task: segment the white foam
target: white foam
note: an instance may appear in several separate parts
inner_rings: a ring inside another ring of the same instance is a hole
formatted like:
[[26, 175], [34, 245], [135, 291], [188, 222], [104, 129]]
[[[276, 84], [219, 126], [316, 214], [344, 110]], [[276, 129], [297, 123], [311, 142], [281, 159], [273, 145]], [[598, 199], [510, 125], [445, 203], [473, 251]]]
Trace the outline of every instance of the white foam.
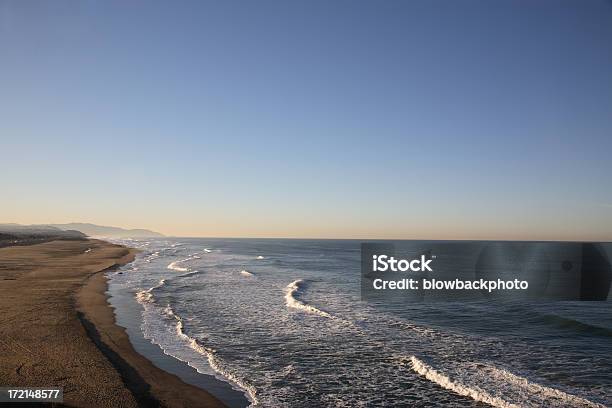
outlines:
[[451, 380], [450, 378], [440, 373], [433, 368], [414, 356], [410, 356], [411, 368], [420, 375], [444, 388], [463, 396], [469, 397], [477, 401], [483, 402], [499, 408], [520, 408], [518, 405], [512, 404], [500, 398], [491, 395], [485, 391], [477, 388], [470, 388], [459, 382]]
[[452, 372], [452, 377], [437, 370], [412, 355], [410, 361], [413, 370], [433, 382], [458, 394], [501, 408], [530, 407], [534, 408], [544, 406], [562, 408], [570, 407], [605, 408], [605, 406], [571, 394], [533, 382], [527, 379], [491, 365], [468, 362], [454, 362], [449, 371]]
[[178, 266], [178, 263], [179, 264], [197, 259], [201, 259], [201, 255], [193, 254], [188, 257], [184, 259], [172, 262], [166, 267], [169, 269], [181, 272], [185, 272], [190, 271], [190, 269], [186, 267], [182, 266]]
[[235, 375], [224, 367], [223, 363], [216, 355], [215, 350], [212, 349], [201, 344], [195, 339], [189, 336], [184, 333], [182, 319], [174, 313], [169, 304], [164, 310], [164, 312], [167, 316], [175, 319], [176, 323], [175, 329], [177, 336], [186, 341], [190, 348], [207, 358], [209, 364], [212, 369], [221, 376], [230, 382], [246, 392], [247, 397], [251, 403], [251, 406], [259, 405], [256, 396], [257, 389], [243, 379]]
[[248, 271], [244, 270], [240, 271], [240, 274], [247, 277], [254, 277], [254, 274]]
[[150, 302], [152, 299], [152, 294], [148, 291], [150, 290], [142, 290], [136, 293], [136, 298], [139, 303]]
[[289, 284], [285, 289], [286, 292], [285, 297], [287, 307], [293, 308], [313, 314], [328, 318], [333, 318], [330, 314], [310, 305], [304, 303], [298, 300], [295, 296], [300, 290], [305, 282], [301, 279], [298, 279]]
[[185, 272], [189, 271], [189, 269], [185, 267], [178, 266], [176, 265], [180, 263], [185, 261], [184, 260], [180, 261], [175, 261], [169, 264], [167, 267], [169, 269], [181, 272]]
[[204, 249], [204, 253], [211, 253], [212, 251], [210, 249], [206, 248]]
[[136, 300], [140, 303], [142, 304], [150, 302], [153, 300], [153, 296], [152, 292], [157, 289], [161, 287], [165, 284], [165, 279], [161, 279], [158, 284], [150, 288], [145, 290], [141, 290], [136, 293]]
[[179, 275], [179, 277], [186, 277], [194, 275], [200, 273], [200, 271], [199, 270], [195, 270], [193, 271], [192, 271]]
[[255, 258], [259, 260], [265, 259], [263, 256], [260, 255]]
[[488, 365], [481, 365], [479, 368], [485, 372], [490, 378], [494, 378], [502, 382], [524, 390], [523, 394], [526, 392], [532, 395], [538, 395], [545, 399], [550, 406], [577, 406], [588, 407], [605, 408], [605, 406], [571, 394], [530, 381], [526, 378], [517, 375], [503, 369]]
[[154, 252], [145, 257], [145, 261], [148, 263], [149, 263], [153, 260], [159, 257], [160, 257], [159, 251], [155, 251], [157, 252]]

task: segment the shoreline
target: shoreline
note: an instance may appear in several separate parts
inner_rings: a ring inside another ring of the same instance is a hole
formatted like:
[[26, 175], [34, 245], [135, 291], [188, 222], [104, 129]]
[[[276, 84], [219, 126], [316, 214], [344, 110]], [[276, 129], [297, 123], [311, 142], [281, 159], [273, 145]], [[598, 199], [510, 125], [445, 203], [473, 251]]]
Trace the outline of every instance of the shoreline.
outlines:
[[[146, 337], [142, 329], [144, 306], [137, 301], [132, 290], [114, 282], [115, 273], [106, 274], [108, 281], [107, 300], [114, 312], [116, 324], [124, 328], [132, 347], [140, 354], [164, 371], [177, 376], [185, 383], [190, 384], [204, 390], [217, 398], [228, 408], [247, 408], [251, 403], [242, 389], [238, 389], [224, 378], [220, 379], [211, 367], [210, 372], [202, 372], [189, 361], [174, 356], [157, 343]], [[120, 275], [129, 275], [129, 271], [124, 271]]]
[[27, 246], [12, 246], [0, 248], [0, 305], [3, 309], [5, 318], [0, 324], [0, 378], [5, 386], [25, 387], [46, 386], [60, 386], [64, 388], [64, 405], [90, 407], [105, 406], [224, 407], [225, 405], [205, 390], [183, 382], [180, 378], [157, 367], [149, 360], [134, 350], [124, 328], [116, 324], [114, 310], [108, 301], [106, 272], [131, 262], [135, 258], [136, 250], [104, 241], [90, 239], [70, 241], [53, 241]]

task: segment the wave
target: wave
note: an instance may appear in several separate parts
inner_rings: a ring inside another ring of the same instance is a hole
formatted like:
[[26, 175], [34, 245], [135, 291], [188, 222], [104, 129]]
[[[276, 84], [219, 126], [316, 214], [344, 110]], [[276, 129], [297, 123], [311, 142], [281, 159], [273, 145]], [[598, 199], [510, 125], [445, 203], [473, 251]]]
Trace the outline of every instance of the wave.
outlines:
[[265, 259], [264, 256], [259, 255], [259, 256], [256, 257], [256, 259], [260, 260]]
[[330, 314], [310, 305], [307, 304], [299, 300], [295, 297], [300, 291], [304, 287], [305, 281], [301, 279], [298, 279], [289, 284], [285, 289], [286, 293], [285, 298], [287, 307], [296, 309], [304, 311], [308, 313], [315, 314], [323, 317], [330, 318], [334, 318]]
[[490, 376], [505, 382], [522, 388], [534, 394], [538, 394], [544, 397], [546, 397], [548, 402], [555, 400], [559, 403], [559, 406], [576, 406], [604, 408], [605, 406], [575, 395], [564, 392], [557, 389], [551, 388], [537, 383], [531, 382], [526, 378], [517, 375], [505, 370], [491, 366], [484, 366], [483, 368]]
[[244, 270], [243, 270], [239, 272], [241, 273], [240, 274], [247, 277], [253, 277], [256, 276], [252, 273], [248, 271]]
[[450, 378], [440, 373], [433, 368], [414, 356], [410, 356], [411, 368], [418, 374], [448, 390], [452, 391], [460, 395], [471, 398], [477, 401], [483, 402], [496, 407], [503, 408], [520, 408], [518, 405], [512, 404], [500, 398], [492, 396], [484, 390], [471, 388], [464, 385], [459, 382], [451, 380]]
[[185, 272], [189, 271], [189, 269], [185, 267], [181, 267], [176, 265], [184, 261], [175, 261], [171, 263], [166, 267], [169, 269], [181, 272]]
[[456, 375], [452, 378], [415, 357], [410, 357], [411, 368], [418, 374], [448, 390], [484, 403], [500, 408], [537, 407], [543, 406], [564, 408], [571, 406], [576, 406], [592, 408], [605, 408], [605, 406], [581, 397], [539, 384], [500, 368], [484, 364], [454, 362], [451, 371]]
[[193, 254], [188, 257], [184, 259], [175, 261], [169, 264], [167, 267], [169, 269], [181, 272], [188, 272], [190, 269], [186, 267], [180, 266], [177, 265], [184, 262], [186, 262], [191, 261], [197, 259], [202, 259], [200, 258], [202, 257], [197, 254]]
[[215, 350], [202, 344], [196, 339], [191, 337], [184, 333], [183, 328], [183, 320], [175, 313], [169, 305], [164, 310], [164, 314], [168, 317], [173, 318], [176, 322], [175, 327], [176, 335], [188, 343], [189, 347], [193, 350], [207, 358], [210, 367], [221, 376], [245, 391], [252, 407], [258, 405], [258, 401], [256, 397], [257, 392], [256, 388], [244, 380], [235, 375], [225, 368], [223, 363], [216, 355]]
[[195, 271], [190, 271], [186, 273], [180, 275], [177, 277], [183, 278], [181, 277], [186, 277], [194, 275], [200, 273], [200, 271], [198, 270], [193, 270]]
[[156, 259], [160, 257], [160, 252], [158, 251], [156, 251], [146, 256], [144, 259], [145, 262], [149, 263]]
[[139, 303], [149, 302], [152, 301], [152, 294], [148, 291], [150, 290], [142, 290], [136, 293], [136, 298]]
[[204, 249], [204, 253], [211, 253], [212, 251], [210, 249], [206, 248]]
[[144, 290], [138, 291], [135, 296], [137, 301], [142, 304], [147, 303], [153, 301], [153, 291], [161, 287], [165, 284], [166, 280], [165, 279], [161, 279], [158, 284], [148, 289]]

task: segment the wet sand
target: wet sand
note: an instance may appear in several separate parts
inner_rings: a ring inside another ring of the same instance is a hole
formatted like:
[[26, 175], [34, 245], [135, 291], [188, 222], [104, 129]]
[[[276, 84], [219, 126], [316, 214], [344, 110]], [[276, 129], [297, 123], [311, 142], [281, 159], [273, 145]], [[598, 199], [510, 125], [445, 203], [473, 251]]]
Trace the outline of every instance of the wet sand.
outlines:
[[107, 287], [104, 271], [132, 261], [136, 251], [124, 247], [97, 240], [55, 241], [33, 245], [0, 248], [0, 382], [0, 386], [19, 386], [23, 387], [60, 386], [64, 388], [64, 403], [69, 406], [90, 407], [126, 407], [149, 406], [186, 407], [223, 407], [222, 403], [204, 390], [185, 383], [177, 377], [158, 368], [134, 350], [123, 328], [115, 324], [113, 309], [108, 305], [105, 292]]

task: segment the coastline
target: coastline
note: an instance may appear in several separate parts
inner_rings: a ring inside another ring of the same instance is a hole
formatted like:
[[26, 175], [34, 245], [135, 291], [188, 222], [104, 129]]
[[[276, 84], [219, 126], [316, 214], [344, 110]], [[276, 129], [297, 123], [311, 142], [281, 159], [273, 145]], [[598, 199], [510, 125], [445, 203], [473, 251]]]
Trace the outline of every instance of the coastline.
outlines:
[[107, 279], [104, 272], [130, 262], [135, 258], [136, 250], [98, 240], [53, 241], [27, 246], [0, 247], [0, 306], [3, 310], [3, 319], [0, 323], [0, 378], [4, 386], [60, 386], [64, 388], [64, 404], [72, 406], [106, 406], [225, 407], [222, 403], [203, 389], [185, 383], [175, 375], [165, 372], [134, 350], [124, 329], [116, 324], [114, 311], [107, 300]]

